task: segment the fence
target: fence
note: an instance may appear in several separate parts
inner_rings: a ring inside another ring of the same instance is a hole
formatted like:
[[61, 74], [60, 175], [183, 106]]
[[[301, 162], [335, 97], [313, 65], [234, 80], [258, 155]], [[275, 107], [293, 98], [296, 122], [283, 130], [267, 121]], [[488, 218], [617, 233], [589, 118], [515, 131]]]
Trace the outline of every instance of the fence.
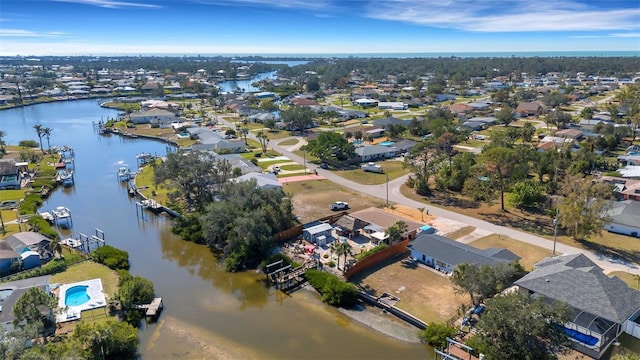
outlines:
[[[278, 243], [280, 243], [290, 239], [297, 238], [303, 231], [303, 225], [301, 224], [289, 229], [281, 231], [273, 236], [273, 240]], [[342, 212], [334, 214], [318, 219], [318, 221], [322, 222], [326, 222], [332, 224], [334, 223], [341, 217], [348, 214], [348, 212]]]
[[404, 253], [408, 251], [407, 248], [409, 241], [408, 239], [400, 242], [381, 251], [369, 256], [362, 260], [358, 262], [345, 273], [346, 279], [349, 279], [359, 273], [373, 266], [386, 260], [396, 256]]

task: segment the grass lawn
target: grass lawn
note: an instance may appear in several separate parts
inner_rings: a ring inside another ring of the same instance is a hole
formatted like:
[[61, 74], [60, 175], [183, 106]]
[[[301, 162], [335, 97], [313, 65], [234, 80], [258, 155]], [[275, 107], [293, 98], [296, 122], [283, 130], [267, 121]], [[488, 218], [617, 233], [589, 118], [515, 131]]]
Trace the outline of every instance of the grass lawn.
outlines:
[[289, 165], [284, 165], [280, 166], [281, 170], [290, 171], [303, 170], [304, 168], [304, 166], [299, 164], [287, 164]]
[[452, 239], [458, 239], [463, 237], [472, 233], [476, 228], [472, 226], [466, 226], [464, 227], [459, 229], [453, 232], [446, 234], [446, 237]]
[[[518, 229], [527, 232], [552, 240], [554, 231], [552, 219], [548, 215], [527, 212], [519, 210], [507, 205], [505, 212], [499, 211], [500, 207], [498, 203], [489, 206], [485, 203], [472, 201], [469, 199], [454, 193], [434, 192], [428, 196], [417, 195], [413, 189], [403, 185], [400, 192], [407, 197], [424, 203], [449, 209], [454, 208], [456, 212], [469, 216], [487, 221], [497, 225]], [[601, 237], [593, 236], [586, 240], [575, 240], [561, 232], [557, 237], [558, 242], [572, 246], [597, 252], [605, 256], [636, 263], [640, 263], [640, 246], [638, 246], [638, 239], [628, 236], [603, 231]]]
[[520, 264], [528, 271], [533, 270], [533, 265], [540, 260], [551, 255], [551, 251], [540, 247], [516, 240], [497, 234], [493, 234], [474, 241], [469, 244], [473, 246], [482, 249], [494, 247], [504, 248], [512, 252], [521, 257]]
[[[379, 199], [363, 195], [356, 191], [348, 189], [333, 183], [326, 179], [324, 180], [315, 180], [291, 182], [283, 184], [283, 191], [291, 196], [293, 207], [293, 213], [299, 217], [300, 221], [304, 223], [333, 214], [334, 212], [329, 209], [330, 204], [336, 201], [345, 201], [349, 203], [350, 207], [350, 211], [356, 211], [371, 207], [380, 207], [384, 203]], [[294, 174], [297, 176], [301, 174]]]
[[[167, 204], [169, 189], [162, 184], [157, 186], [154, 185], [154, 168], [151, 166], [145, 166], [140, 170], [136, 176], [135, 182], [136, 186], [143, 195], [148, 198], [151, 198], [162, 204]], [[154, 190], [157, 195], [151, 195]]]
[[368, 172], [359, 169], [340, 171], [336, 172], [336, 174], [349, 180], [365, 185], [376, 185], [385, 183], [387, 179], [392, 180], [408, 173], [408, 169], [403, 168], [403, 161], [386, 161], [379, 163], [385, 172], [384, 174]]
[[617, 271], [607, 274], [610, 276], [616, 276], [626, 283], [630, 287], [637, 290], [640, 290], [640, 279], [636, 278], [637, 277], [633, 274], [621, 271]]
[[395, 305], [401, 309], [408, 312], [426, 322], [444, 322], [454, 318], [460, 305], [469, 303], [468, 296], [456, 294], [448, 277], [434, 271], [418, 266], [403, 264], [399, 257], [387, 261], [360, 274], [353, 278], [352, 282], [378, 296], [385, 292], [394, 295], [401, 300]]
[[51, 276], [51, 283], [58, 283], [67, 284], [90, 279], [101, 278], [103, 287], [106, 297], [110, 298], [115, 294], [118, 289], [118, 276], [116, 272], [101, 264], [90, 261], [84, 261], [84, 262], [70, 266], [63, 272]]
[[14, 200], [21, 200], [23, 199], [25, 194], [25, 190], [24, 189], [12, 190], [6, 189], [4, 190], [0, 190], [0, 203], [1, 201]]
[[283, 146], [291, 146], [296, 145], [299, 141], [299, 139], [295, 138], [297, 139], [289, 139], [278, 143], [278, 145]]

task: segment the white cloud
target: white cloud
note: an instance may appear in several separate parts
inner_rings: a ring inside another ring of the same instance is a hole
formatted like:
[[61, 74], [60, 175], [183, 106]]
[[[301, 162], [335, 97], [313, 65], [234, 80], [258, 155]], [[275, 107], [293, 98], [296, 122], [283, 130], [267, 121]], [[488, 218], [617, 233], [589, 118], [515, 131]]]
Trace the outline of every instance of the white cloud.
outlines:
[[162, 8], [162, 6], [151, 4], [142, 3], [136, 2], [116, 1], [112, 0], [53, 0], [59, 2], [64, 2], [82, 4], [95, 6], [105, 8], [110, 8], [114, 9], [121, 8], [137, 7], [142, 8]]
[[39, 38], [37, 37], [50, 38], [56, 38], [68, 36], [68, 34], [61, 32], [40, 32], [27, 30], [17, 29], [0, 29], [0, 37], [22, 37], [20, 38], [29, 37], [34, 37]]
[[306, 10], [312, 11], [327, 10], [333, 7], [332, 2], [327, 0], [190, 0], [202, 4], [229, 6], [243, 6], [266, 7]]
[[640, 7], [625, 8], [599, 8], [572, 0], [540, 0], [536, 1], [522, 0], [499, 1], [479, 0], [391, 0], [383, 2], [372, 1], [366, 9], [364, 15], [371, 18], [393, 21], [401, 21], [420, 25], [477, 32], [517, 32], [540, 31], [587, 31], [610, 30], [632, 30], [640, 28]]
[[627, 38], [631, 37], [631, 38], [635, 37], [640, 38], [640, 32], [634, 32], [636, 33], [631, 32], [633, 33], [616, 33], [609, 35], [612, 37], [623, 38]]

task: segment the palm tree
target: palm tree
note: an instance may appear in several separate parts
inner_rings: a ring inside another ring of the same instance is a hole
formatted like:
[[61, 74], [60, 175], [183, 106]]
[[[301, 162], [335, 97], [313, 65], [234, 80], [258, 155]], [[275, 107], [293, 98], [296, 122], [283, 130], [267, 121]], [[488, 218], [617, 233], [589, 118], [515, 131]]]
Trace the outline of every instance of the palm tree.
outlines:
[[5, 135], [6, 135], [4, 131], [0, 130], [0, 152], [3, 153], [5, 152], [5, 144], [3, 139]]
[[340, 269], [339, 264], [339, 259], [341, 255], [344, 255], [345, 259], [343, 265], [347, 262], [346, 261], [347, 256], [351, 254], [351, 247], [347, 242], [337, 241], [335, 241], [332, 247], [334, 252], [335, 252], [338, 257], [338, 261], [337, 268]]
[[424, 218], [423, 217], [425, 208], [423, 207], [417, 208], [418, 212], [419, 210], [421, 214], [421, 221], [424, 222]]
[[46, 127], [41, 130], [42, 132], [42, 136], [45, 136], [47, 140], [48, 147], [48, 151], [51, 152], [50, 140], [50, 136], [53, 129], [48, 127]]
[[62, 247], [61, 243], [59, 239], [53, 239], [55, 240], [51, 240], [50, 245], [51, 250], [53, 251], [56, 256], [56, 257], [60, 257], [62, 254]]
[[37, 124], [32, 127], [36, 130], [38, 138], [39, 138], [40, 146], [41, 151], [43, 151], [42, 137], [43, 135], [43, 128], [41, 124]]

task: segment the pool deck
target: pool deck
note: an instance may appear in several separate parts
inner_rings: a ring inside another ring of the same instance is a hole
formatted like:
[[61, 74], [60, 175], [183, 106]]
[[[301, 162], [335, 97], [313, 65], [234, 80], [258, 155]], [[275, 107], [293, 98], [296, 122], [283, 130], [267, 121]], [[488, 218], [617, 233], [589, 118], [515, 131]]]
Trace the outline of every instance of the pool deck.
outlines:
[[[65, 284], [60, 286], [58, 294], [58, 307], [60, 311], [56, 316], [57, 323], [78, 320], [80, 319], [82, 311], [89, 310], [106, 306], [106, 301], [101, 280], [98, 278], [96, 279], [87, 280], [69, 284]], [[87, 286], [87, 293], [89, 297], [89, 300], [83, 304], [78, 306], [65, 306], [66, 290], [76, 286]]]

